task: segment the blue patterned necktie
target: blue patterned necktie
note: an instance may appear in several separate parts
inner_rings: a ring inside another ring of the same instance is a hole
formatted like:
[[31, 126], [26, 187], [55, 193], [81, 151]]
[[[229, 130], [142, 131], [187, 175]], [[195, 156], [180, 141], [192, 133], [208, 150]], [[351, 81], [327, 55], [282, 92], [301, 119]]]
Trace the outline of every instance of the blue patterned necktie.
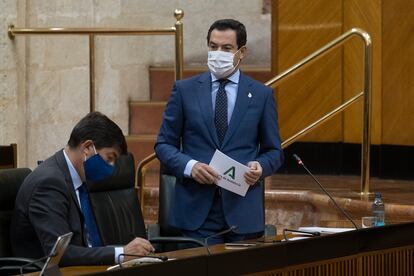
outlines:
[[220, 147], [224, 139], [228, 126], [228, 110], [227, 95], [225, 89], [226, 84], [230, 81], [226, 79], [222, 80], [219, 80], [219, 88], [216, 96], [215, 107], [215, 118], [214, 118], [216, 130], [220, 145]]
[[93, 247], [102, 246], [102, 242], [100, 236], [96, 223], [95, 217], [92, 211], [88, 192], [86, 186], [87, 185], [83, 183], [78, 189], [81, 208], [85, 223], [86, 227], [87, 239], [91, 246]]

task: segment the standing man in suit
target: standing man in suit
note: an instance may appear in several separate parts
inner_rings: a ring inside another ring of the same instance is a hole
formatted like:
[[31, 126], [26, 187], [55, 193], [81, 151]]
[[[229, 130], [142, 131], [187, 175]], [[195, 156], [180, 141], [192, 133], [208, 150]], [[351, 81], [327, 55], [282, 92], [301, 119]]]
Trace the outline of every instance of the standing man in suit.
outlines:
[[[155, 148], [157, 156], [163, 165], [177, 177], [172, 209], [171, 224], [180, 229], [185, 236], [196, 238], [204, 238], [233, 226], [238, 226], [234, 232], [208, 240], [211, 244], [249, 239], [261, 236], [264, 230], [263, 185], [257, 185], [259, 181], [275, 172], [283, 163], [283, 154], [281, 149], [276, 108], [272, 89], [246, 76], [239, 70], [239, 66], [246, 53], [246, 31], [243, 23], [230, 19], [223, 19], [213, 23], [208, 31], [207, 39], [208, 49], [208, 63], [209, 71], [191, 78], [175, 82], [171, 97], [166, 108]], [[244, 176], [246, 181], [250, 186], [247, 195], [243, 197], [216, 186], [217, 172], [208, 165], [216, 149], [250, 168]]]
[[113, 164], [120, 155], [127, 153], [127, 147], [124, 135], [119, 127], [106, 116], [98, 112], [92, 112], [79, 121], [72, 131], [67, 146], [43, 162], [26, 178], [17, 195], [11, 227], [11, 238], [12, 248], [15, 256], [34, 258], [39, 258], [49, 254], [58, 236], [73, 231], [72, 239], [61, 260], [61, 265], [96, 265], [111, 264], [116, 263], [120, 254], [129, 254], [146, 255], [154, 250], [150, 243], [146, 239], [136, 238], [124, 247], [115, 247], [103, 246], [93, 213], [91, 209], [85, 182], [86, 180], [99, 181], [111, 175], [113, 171]]

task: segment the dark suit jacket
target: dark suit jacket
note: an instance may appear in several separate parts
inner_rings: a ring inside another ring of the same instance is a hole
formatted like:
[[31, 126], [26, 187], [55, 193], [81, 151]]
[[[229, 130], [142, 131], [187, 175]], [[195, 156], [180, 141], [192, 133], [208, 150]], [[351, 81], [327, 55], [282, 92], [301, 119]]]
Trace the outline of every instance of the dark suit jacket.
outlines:
[[[191, 78], [176, 82], [164, 114], [163, 122], [155, 146], [156, 153], [161, 163], [173, 172], [177, 177], [177, 182], [172, 210], [171, 224], [179, 228], [193, 230], [199, 228], [206, 219], [214, 197], [216, 185], [200, 185], [192, 179], [183, 176], [184, 169], [188, 161], [192, 159], [208, 164], [217, 148], [227, 155], [243, 164], [255, 160], [259, 162], [263, 169], [263, 177], [269, 176], [281, 166], [283, 159], [278, 129], [277, 113], [272, 89], [248, 77], [241, 73], [239, 83], [236, 102], [229, 126], [221, 146], [219, 144], [215, 128], [211, 92], [211, 74], [207, 72]], [[251, 233], [264, 231], [263, 188], [259, 185], [250, 186], [245, 198], [222, 189], [222, 196], [223, 210], [228, 225], [238, 225], [237, 233]]]
[[49, 254], [58, 236], [69, 232], [73, 232], [73, 237], [62, 258], [60, 264], [64, 266], [69, 265], [77, 265], [114, 264], [114, 248], [110, 247], [105, 247], [87, 248], [83, 231], [83, 218], [73, 186], [69, 170], [63, 152], [59, 151], [36, 168], [25, 180], [20, 189], [16, 199], [15, 208], [12, 220], [11, 229], [11, 239], [13, 252], [15, 256], [35, 258], [39, 258]]

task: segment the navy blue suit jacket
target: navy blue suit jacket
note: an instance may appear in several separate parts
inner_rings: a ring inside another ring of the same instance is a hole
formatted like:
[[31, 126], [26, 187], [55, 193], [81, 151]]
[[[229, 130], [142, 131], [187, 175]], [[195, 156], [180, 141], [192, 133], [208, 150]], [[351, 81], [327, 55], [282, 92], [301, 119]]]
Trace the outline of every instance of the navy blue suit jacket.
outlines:
[[[184, 176], [184, 170], [188, 161], [192, 159], [208, 164], [217, 149], [246, 166], [249, 161], [258, 161], [263, 169], [263, 177], [269, 176], [281, 166], [283, 159], [278, 128], [277, 112], [273, 95], [273, 90], [241, 73], [239, 83], [236, 102], [229, 126], [221, 146], [219, 144], [215, 128], [211, 91], [211, 78], [210, 71], [191, 78], [176, 82], [165, 111], [163, 120], [155, 147], [156, 154], [161, 163], [174, 173], [177, 178], [177, 182], [170, 221], [172, 225], [182, 229], [194, 230], [200, 227], [205, 220], [211, 207], [216, 187], [215, 185], [202, 185], [192, 179]], [[223, 211], [228, 225], [238, 225], [237, 233], [251, 233], [263, 231], [264, 225], [263, 187], [259, 185], [250, 186], [245, 198], [223, 189], [222, 194]]]
[[93, 265], [114, 264], [115, 251], [113, 247], [87, 247], [86, 240], [83, 230], [83, 218], [66, 161], [62, 149], [37, 167], [24, 181], [17, 195], [11, 226], [11, 245], [15, 256], [32, 258], [36, 259], [49, 254], [58, 236], [70, 232], [74, 232], [71, 241], [60, 262], [61, 266], [78, 265]]

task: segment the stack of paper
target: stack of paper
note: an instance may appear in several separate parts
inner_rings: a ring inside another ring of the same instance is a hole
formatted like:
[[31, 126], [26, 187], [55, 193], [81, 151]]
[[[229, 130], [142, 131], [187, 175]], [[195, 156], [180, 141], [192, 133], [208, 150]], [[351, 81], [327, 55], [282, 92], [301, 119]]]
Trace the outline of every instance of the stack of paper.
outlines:
[[340, 228], [322, 227], [301, 227], [297, 229], [301, 231], [312, 232], [318, 232], [322, 234], [331, 234], [338, 233], [355, 230], [355, 228]]

